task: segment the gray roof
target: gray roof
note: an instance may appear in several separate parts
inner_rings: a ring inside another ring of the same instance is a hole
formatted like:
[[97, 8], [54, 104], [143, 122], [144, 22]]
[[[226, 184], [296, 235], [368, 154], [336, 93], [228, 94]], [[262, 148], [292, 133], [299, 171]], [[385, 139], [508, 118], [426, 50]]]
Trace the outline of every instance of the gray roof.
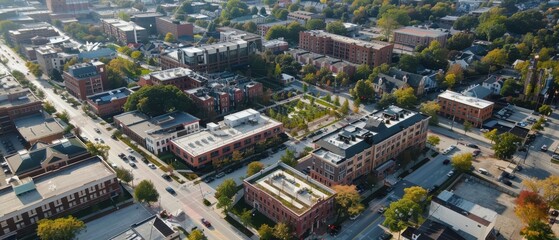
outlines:
[[93, 59], [108, 58], [112, 58], [116, 57], [117, 53], [117, 52], [109, 48], [99, 48], [101, 49], [91, 51], [83, 52], [82, 52], [78, 54], [78, 58], [83, 59]]
[[490, 95], [492, 94], [492, 90], [488, 88], [484, 87], [480, 85], [476, 85], [474, 86], [469, 88], [462, 93], [466, 96], [474, 97], [482, 99], [484, 99]]
[[155, 240], [163, 240], [172, 235], [176, 233], [165, 221], [154, 215], [138, 223], [133, 224], [130, 228], [123, 232], [109, 239], [114, 240], [123, 240], [132, 239], [131, 236], [136, 235], [138, 239]]
[[124, 87], [116, 89], [99, 93], [94, 95], [88, 96], [88, 99], [97, 105], [103, 105], [111, 102], [115, 100], [120, 99], [126, 98], [133, 93], [126, 87]]
[[465, 240], [465, 238], [461, 236], [456, 232], [452, 228], [445, 225], [429, 219], [427, 219], [419, 228], [409, 227], [402, 233], [402, 237], [403, 236], [408, 239], [412, 239], [413, 234], [418, 237], [414, 240]]
[[80, 63], [82, 64], [77, 64], [69, 67], [68, 72], [70, 75], [76, 78], [86, 78], [97, 75], [98, 73], [97, 69], [93, 64], [89, 63]]

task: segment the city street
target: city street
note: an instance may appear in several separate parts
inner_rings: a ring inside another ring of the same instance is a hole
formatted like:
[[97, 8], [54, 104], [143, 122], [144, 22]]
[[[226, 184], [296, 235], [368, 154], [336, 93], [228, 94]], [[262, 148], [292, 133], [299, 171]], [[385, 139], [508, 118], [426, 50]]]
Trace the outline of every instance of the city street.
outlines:
[[[204, 205], [199, 191], [177, 191], [177, 196], [173, 196], [166, 192], [165, 188], [169, 186], [177, 190], [180, 188], [179, 184], [175, 182], [169, 182], [160, 177], [163, 173], [160, 169], [154, 170], [150, 169], [146, 164], [141, 163], [137, 164], [137, 168], [130, 167], [129, 164], [116, 156], [120, 153], [126, 153], [127, 146], [122, 142], [111, 139], [112, 131], [107, 131], [104, 127], [99, 124], [101, 120], [94, 120], [89, 117], [79, 108], [74, 108], [62, 99], [59, 95], [54, 93], [50, 84], [47, 81], [39, 80], [30, 74], [27, 76], [29, 80], [45, 93], [46, 99], [54, 105], [58, 111], [67, 111], [71, 119], [71, 123], [80, 128], [82, 136], [92, 139], [96, 137], [103, 139], [106, 145], [110, 146], [109, 157], [109, 161], [132, 171], [135, 178], [132, 184], [136, 184], [142, 180], [146, 179], [152, 181], [160, 194], [160, 199], [159, 204], [165, 209], [172, 212], [182, 209], [191, 220], [190, 224], [201, 229], [205, 228], [200, 221], [201, 218], [205, 218], [212, 223], [213, 228], [204, 232], [209, 239], [246, 239], [248, 238], [228, 223], [213, 209]], [[12, 70], [17, 70], [26, 74], [29, 72], [25, 66], [25, 61], [17, 55], [8, 47], [4, 45], [0, 45], [0, 53], [15, 58], [18, 62], [10, 60], [6, 66]], [[206, 183], [200, 183], [203, 192], [209, 192], [213, 190]], [[93, 128], [99, 128], [102, 132], [98, 135]]]

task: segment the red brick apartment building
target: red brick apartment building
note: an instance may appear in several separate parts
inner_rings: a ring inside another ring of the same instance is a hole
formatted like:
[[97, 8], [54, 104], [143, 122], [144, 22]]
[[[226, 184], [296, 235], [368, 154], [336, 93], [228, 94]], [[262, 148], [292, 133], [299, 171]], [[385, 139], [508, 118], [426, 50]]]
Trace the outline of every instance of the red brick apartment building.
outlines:
[[308, 168], [312, 178], [327, 186], [331, 186], [339, 184], [353, 184], [356, 179], [364, 175], [375, 174], [381, 179], [395, 168], [395, 158], [405, 150], [410, 148], [423, 149], [426, 142], [429, 117], [424, 115], [394, 106], [390, 106], [389, 108], [375, 112], [365, 118], [327, 135], [315, 142], [315, 149], [311, 154], [312, 161]]
[[372, 66], [378, 66], [384, 63], [390, 64], [391, 60], [393, 48], [393, 44], [377, 41], [369, 42], [339, 35], [333, 34], [320, 30], [312, 30], [299, 33], [299, 48], [319, 54], [322, 54], [348, 61], [357, 64], [366, 64]]
[[244, 201], [251, 206], [277, 223], [282, 222], [291, 226], [296, 239], [312, 233], [319, 229], [323, 229], [326, 225], [335, 215], [334, 202], [335, 191], [312, 179], [301, 173], [297, 170], [283, 163], [279, 162], [247, 178], [243, 181], [244, 191]]
[[202, 112], [204, 116], [209, 116], [223, 114], [235, 110], [239, 110], [240, 107], [249, 102], [258, 100], [263, 94], [263, 87], [262, 83], [256, 82], [250, 82], [246, 84], [241, 84], [234, 86], [225, 86], [221, 85], [210, 87], [204, 87], [187, 90], [185, 92], [196, 104]]
[[91, 158], [72, 164], [32, 177], [22, 178], [12, 177], [7, 185], [3, 185], [0, 191], [0, 201], [3, 205], [0, 209], [0, 239], [18, 238], [36, 232], [37, 222], [42, 219], [62, 217], [116, 196], [121, 193], [121, 189], [113, 169], [104, 161], [98, 157]]
[[404, 27], [394, 31], [394, 43], [416, 48], [414, 47], [419, 46], [428, 46], [433, 41], [437, 41], [444, 47], [446, 44], [448, 33], [446, 32], [434, 29], [426, 29], [414, 27]]
[[64, 81], [68, 92], [77, 98], [81, 100], [86, 100], [88, 96], [99, 93], [103, 92], [108, 85], [107, 70], [106, 72], [105, 65], [101, 62], [97, 61], [97, 62], [77, 64], [69, 67], [68, 71], [64, 71], [63, 76]]
[[207, 83], [207, 79], [195, 72], [187, 68], [179, 67], [176, 68], [168, 69], [160, 71], [152, 72], [147, 75], [141, 76], [137, 84], [141, 86], [150, 85], [172, 85], [182, 90], [186, 90], [201, 87]]
[[205, 129], [198, 132], [171, 140], [171, 151], [188, 165], [195, 168], [203, 167], [210, 164], [215, 160], [222, 160], [230, 156], [236, 150], [241, 151], [253, 146], [258, 143], [274, 137], [284, 132], [282, 123], [261, 115], [258, 111], [252, 109], [249, 109], [225, 116], [223, 121], [218, 123], [208, 123]]
[[438, 102], [441, 107], [439, 114], [457, 121], [467, 121], [471, 123], [476, 127], [481, 127], [484, 121], [491, 118], [493, 111], [494, 103], [483, 99], [462, 95], [462, 94], [447, 90], [438, 96]]
[[158, 33], [164, 36], [168, 33], [172, 33], [176, 38], [178, 38], [186, 36], [193, 36], [193, 31], [194, 27], [193, 24], [184, 21], [176, 20], [171, 19], [167, 17], [160, 17], [156, 18], [156, 28]]
[[111, 90], [88, 96], [87, 99], [87, 103], [95, 114], [101, 117], [109, 116], [124, 112], [123, 111], [123, 107], [126, 102], [129, 95], [134, 92], [125, 87]]

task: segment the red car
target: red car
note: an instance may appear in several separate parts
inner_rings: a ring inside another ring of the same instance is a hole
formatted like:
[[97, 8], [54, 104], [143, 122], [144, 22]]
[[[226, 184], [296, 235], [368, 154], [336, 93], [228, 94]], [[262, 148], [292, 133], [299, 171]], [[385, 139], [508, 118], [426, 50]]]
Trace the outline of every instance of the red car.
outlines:
[[206, 226], [208, 228], [210, 228], [212, 226], [210, 222], [203, 218], [202, 217], [201, 221], [205, 227]]

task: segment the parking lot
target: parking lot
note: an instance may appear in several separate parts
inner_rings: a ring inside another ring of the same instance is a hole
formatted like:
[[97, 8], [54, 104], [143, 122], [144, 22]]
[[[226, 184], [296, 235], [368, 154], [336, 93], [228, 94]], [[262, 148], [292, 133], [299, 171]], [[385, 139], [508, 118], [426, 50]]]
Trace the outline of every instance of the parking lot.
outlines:
[[476, 181], [470, 181], [472, 180], [464, 181], [468, 178], [463, 178], [460, 182], [455, 185], [451, 190], [460, 197], [484, 207], [491, 209], [497, 212], [498, 216], [496, 221], [495, 230], [499, 231], [501, 235], [498, 239], [521, 239], [519, 232], [522, 227], [522, 223], [516, 216], [514, 212], [514, 200], [515, 198], [496, 189], [494, 187], [485, 185]]
[[80, 239], [84, 240], [89, 239], [108, 239], [130, 228], [131, 225], [139, 222], [146, 219], [153, 215], [147, 211], [141, 204], [138, 203], [121, 209], [113, 213], [87, 223], [86, 224], [86, 229], [79, 234], [75, 239]]
[[22, 143], [23, 141], [19, 135], [15, 133], [8, 133], [0, 137], [0, 154], [4, 156], [10, 155], [15, 153], [20, 150], [24, 149], [24, 147]]

